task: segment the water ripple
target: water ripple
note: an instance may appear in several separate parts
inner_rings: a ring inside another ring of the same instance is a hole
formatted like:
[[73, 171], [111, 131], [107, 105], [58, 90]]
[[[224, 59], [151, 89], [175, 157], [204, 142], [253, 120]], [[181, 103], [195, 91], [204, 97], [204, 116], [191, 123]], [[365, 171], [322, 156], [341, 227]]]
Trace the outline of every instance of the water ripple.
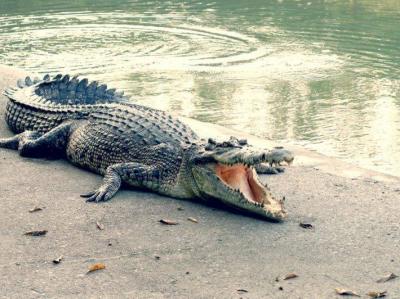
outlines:
[[126, 91], [136, 102], [273, 139], [300, 143], [326, 154], [336, 156], [369, 167], [400, 175], [400, 58], [400, 36], [396, 26], [400, 18], [400, 14], [393, 8], [394, 0], [370, 1], [258, 1], [183, 2], [179, 1], [97, 0], [94, 4], [89, 1], [42, 0], [46, 5], [35, 5], [35, 1], [1, 0], [0, 7], [8, 7], [8, 15], [0, 13], [0, 62], [40, 73], [70, 72], [90, 76]]

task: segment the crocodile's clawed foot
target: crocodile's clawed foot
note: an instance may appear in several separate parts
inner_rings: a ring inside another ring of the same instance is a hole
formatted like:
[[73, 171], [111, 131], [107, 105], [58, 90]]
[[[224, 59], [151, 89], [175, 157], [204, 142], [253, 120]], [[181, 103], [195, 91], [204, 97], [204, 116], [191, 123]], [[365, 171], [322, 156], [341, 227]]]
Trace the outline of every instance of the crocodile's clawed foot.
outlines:
[[98, 202], [107, 201], [111, 199], [118, 191], [121, 185], [121, 179], [114, 166], [107, 167], [107, 170], [101, 186], [96, 190], [80, 196], [86, 198], [86, 202]]
[[84, 194], [81, 195], [81, 197], [86, 198], [86, 202], [98, 202], [107, 201], [111, 199], [115, 194], [118, 190], [114, 191], [115, 190], [107, 190], [107, 188], [101, 187], [100, 188], [94, 191]]
[[14, 149], [18, 149], [18, 145], [19, 141], [14, 135], [14, 137], [8, 138], [0, 138], [0, 148]]

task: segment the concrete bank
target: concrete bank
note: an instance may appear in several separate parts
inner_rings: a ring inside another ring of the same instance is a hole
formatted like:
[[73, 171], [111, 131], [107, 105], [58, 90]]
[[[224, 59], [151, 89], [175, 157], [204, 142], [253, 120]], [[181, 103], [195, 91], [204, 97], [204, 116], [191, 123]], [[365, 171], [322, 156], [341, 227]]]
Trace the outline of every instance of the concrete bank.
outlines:
[[[370, 291], [388, 291], [388, 298], [400, 298], [400, 279], [395, 279], [382, 284], [375, 281], [391, 272], [400, 275], [400, 181], [396, 178], [361, 169], [339, 161], [294, 147], [297, 162], [282, 175], [262, 177], [279, 196], [285, 196], [289, 219], [279, 225], [215, 209], [192, 202], [176, 200], [151, 193], [124, 190], [109, 202], [101, 204], [87, 204], [78, 195], [89, 191], [101, 181], [101, 177], [74, 167], [66, 162], [22, 158], [14, 151], [0, 149], [0, 298], [282, 298], [336, 298], [334, 288], [348, 288], [368, 298], [365, 294]], [[229, 130], [188, 120], [193, 128], [202, 135], [238, 135]], [[13, 83], [24, 72], [2, 66], [0, 70], [0, 90]], [[98, 262], [105, 263], [106, 269], [87, 275], [88, 266]], [[31, 237], [22, 234], [33, 230], [48, 230], [47, 236]], [[163, 217], [180, 222], [175, 226], [163, 226], [159, 222]], [[0, 136], [11, 135], [1, 117], [0, 122]], [[258, 138], [250, 138], [251, 143], [264, 147], [272, 145]], [[294, 271], [299, 277], [282, 281], [281, 276]], [[312, 223], [314, 229], [304, 229], [299, 226], [300, 222]], [[0, 97], [0, 114], [4, 113], [5, 97]], [[65, 257], [57, 266], [51, 261], [60, 256]], [[30, 213], [33, 207], [43, 207], [42, 211]], [[188, 216], [198, 219], [198, 224], [188, 221]], [[104, 225], [104, 230], [98, 230], [96, 221]]]

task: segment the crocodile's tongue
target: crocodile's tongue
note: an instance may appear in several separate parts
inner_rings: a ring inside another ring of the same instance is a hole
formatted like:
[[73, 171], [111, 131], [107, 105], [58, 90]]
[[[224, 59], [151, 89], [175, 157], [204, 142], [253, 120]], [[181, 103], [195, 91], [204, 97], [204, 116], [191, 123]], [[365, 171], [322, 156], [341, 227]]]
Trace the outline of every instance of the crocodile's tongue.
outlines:
[[264, 203], [265, 198], [265, 194], [263, 189], [254, 177], [253, 169], [250, 168], [242, 164], [226, 165], [218, 163], [216, 166], [216, 175], [226, 184], [231, 188], [235, 190], [239, 190], [246, 198], [248, 201], [253, 202]]

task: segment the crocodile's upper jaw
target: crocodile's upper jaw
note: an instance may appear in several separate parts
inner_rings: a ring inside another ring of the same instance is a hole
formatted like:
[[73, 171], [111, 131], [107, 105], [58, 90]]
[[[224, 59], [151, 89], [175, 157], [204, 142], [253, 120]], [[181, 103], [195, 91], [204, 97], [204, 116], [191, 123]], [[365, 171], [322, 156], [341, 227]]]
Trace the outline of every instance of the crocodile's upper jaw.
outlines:
[[201, 193], [206, 197], [211, 197], [225, 204], [245, 212], [252, 214], [256, 214], [262, 217], [277, 221], [281, 221], [286, 217], [286, 213], [284, 209], [282, 200], [275, 199], [268, 188], [262, 185], [256, 172], [252, 166], [239, 163], [230, 165], [219, 162], [211, 162], [194, 166], [192, 170], [196, 183]]

